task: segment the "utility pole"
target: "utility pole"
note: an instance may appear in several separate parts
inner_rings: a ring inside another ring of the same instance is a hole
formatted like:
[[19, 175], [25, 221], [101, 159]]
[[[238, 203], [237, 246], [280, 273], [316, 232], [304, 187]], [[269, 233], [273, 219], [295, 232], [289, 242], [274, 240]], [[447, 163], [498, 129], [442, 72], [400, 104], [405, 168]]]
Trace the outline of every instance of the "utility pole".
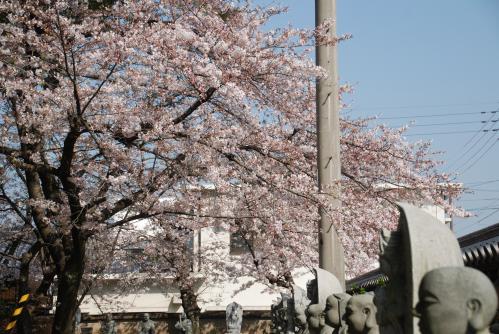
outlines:
[[[317, 81], [316, 89], [318, 164], [318, 178], [320, 191], [327, 191], [333, 208], [341, 208], [339, 182], [341, 178], [340, 153], [339, 99], [338, 73], [337, 68], [337, 54], [336, 45], [316, 45], [316, 64], [327, 71], [327, 77]], [[319, 241], [319, 266], [335, 275], [345, 288], [344, 250], [332, 221], [323, 208], [320, 208]], [[315, 22], [317, 26], [328, 20], [333, 22], [328, 32], [328, 36], [336, 38], [336, 0], [315, 0]]]

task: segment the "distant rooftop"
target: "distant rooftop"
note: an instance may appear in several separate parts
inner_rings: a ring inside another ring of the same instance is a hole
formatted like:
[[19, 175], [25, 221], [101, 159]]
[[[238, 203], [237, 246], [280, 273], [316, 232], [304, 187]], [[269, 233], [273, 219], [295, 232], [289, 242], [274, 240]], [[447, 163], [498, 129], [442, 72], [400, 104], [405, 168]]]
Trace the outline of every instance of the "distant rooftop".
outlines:
[[[498, 270], [499, 264], [499, 223], [463, 236], [457, 239], [461, 248], [465, 266], [475, 267], [478, 269], [491, 268], [493, 272]], [[361, 275], [347, 282], [347, 290], [354, 288], [363, 288], [367, 290], [372, 290], [381, 282], [388, 282], [388, 279], [379, 268]]]

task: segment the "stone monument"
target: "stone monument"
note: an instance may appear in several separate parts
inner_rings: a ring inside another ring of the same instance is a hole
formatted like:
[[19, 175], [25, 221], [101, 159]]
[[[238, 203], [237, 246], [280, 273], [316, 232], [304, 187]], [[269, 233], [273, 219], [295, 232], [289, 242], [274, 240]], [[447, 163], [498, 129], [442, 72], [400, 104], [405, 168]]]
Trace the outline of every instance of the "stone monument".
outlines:
[[343, 293], [344, 291], [340, 282], [333, 274], [323, 269], [319, 268], [315, 268], [316, 279], [317, 291], [316, 296], [312, 296], [317, 299], [311, 299], [312, 303], [323, 305], [323, 308], [325, 308], [327, 298], [331, 295], [337, 293]]
[[190, 319], [188, 319], [185, 313], [181, 313], [179, 317], [179, 321], [175, 324], [175, 328], [187, 334], [192, 334], [192, 323]]
[[102, 334], [116, 334], [116, 324], [114, 320], [112, 319], [112, 315], [108, 313], [105, 317], [105, 321], [101, 323], [101, 327], [100, 332]]
[[74, 330], [74, 334], [80, 334], [81, 332], [81, 326], [80, 328], [81, 320], [81, 311], [80, 307], [77, 307], [75, 315]]
[[406, 313], [407, 295], [405, 292], [405, 287], [406, 281], [403, 263], [401, 233], [400, 231], [390, 231], [383, 229], [380, 236], [380, 254], [379, 259], [380, 265], [380, 269], [389, 279], [386, 287], [379, 287], [375, 292], [374, 302], [377, 307], [377, 320], [380, 330], [384, 334], [404, 334], [403, 329]]
[[347, 334], [348, 327], [344, 319], [345, 314], [346, 310], [346, 306], [351, 296], [345, 293], [338, 293], [329, 296], [326, 300], [325, 317], [325, 324], [333, 328], [334, 328], [334, 334]]
[[243, 317], [243, 310], [242, 306], [235, 302], [232, 302], [227, 306], [226, 311], [226, 316], [227, 334], [240, 334]]
[[454, 235], [447, 226], [439, 221], [433, 216], [410, 204], [402, 203], [399, 207], [400, 214], [398, 230], [394, 232], [383, 232], [381, 238], [381, 248], [380, 263], [381, 269], [390, 279], [384, 291], [379, 292], [375, 300], [377, 308], [380, 313], [378, 317], [382, 333], [420, 334], [416, 319], [411, 314], [418, 301], [418, 288], [422, 278], [428, 271], [441, 267], [450, 266], [464, 266], [460, 248]]
[[292, 289], [293, 287], [293, 297], [294, 315], [294, 319], [295, 333], [300, 334], [304, 334], [308, 333], [308, 327], [306, 310], [309, 304], [310, 306], [310, 301], [307, 296], [307, 292], [297, 285], [293, 284]]
[[155, 334], [155, 325], [154, 321], [151, 320], [149, 314], [144, 312], [142, 322], [140, 323], [140, 327], [139, 334]]
[[472, 268], [462, 267], [442, 267], [431, 271], [424, 275], [419, 288], [419, 301], [416, 308], [416, 314], [419, 318], [419, 326], [422, 334], [482, 334], [489, 333], [489, 326], [496, 313], [498, 302], [494, 287], [488, 278], [481, 272]]
[[272, 316], [271, 333], [274, 334], [289, 334], [294, 333], [294, 305], [292, 296], [289, 294], [281, 292], [281, 298], [275, 303], [271, 306], [271, 318]]

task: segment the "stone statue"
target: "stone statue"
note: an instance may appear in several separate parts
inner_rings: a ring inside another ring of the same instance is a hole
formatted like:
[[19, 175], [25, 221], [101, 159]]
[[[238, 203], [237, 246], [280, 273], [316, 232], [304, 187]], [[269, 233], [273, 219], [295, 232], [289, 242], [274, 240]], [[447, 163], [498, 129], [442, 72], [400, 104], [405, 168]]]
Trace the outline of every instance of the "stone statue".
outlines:
[[294, 309], [293, 300], [292, 296], [286, 293], [281, 293], [281, 299], [276, 303], [271, 306], [271, 318], [272, 316], [271, 333], [274, 334], [283, 334], [294, 333]]
[[489, 334], [489, 326], [496, 313], [498, 302], [494, 287], [488, 278], [481, 272], [472, 268], [462, 267], [442, 267], [429, 272], [423, 277], [419, 289], [419, 301], [416, 308], [416, 314], [419, 318], [419, 326], [423, 334]]
[[[376, 288], [373, 301], [377, 309], [376, 318], [381, 334], [404, 334], [403, 328], [405, 315], [404, 313], [405, 307], [405, 303], [398, 303], [400, 308], [396, 309], [394, 305], [389, 302], [397, 297], [391, 295], [389, 299], [386, 294], [390, 291], [397, 291], [393, 289], [391, 290], [384, 286]], [[401, 300], [404, 300], [405, 295], [402, 291], [399, 295]]]
[[336, 293], [343, 293], [342, 287], [338, 279], [332, 273], [320, 268], [315, 268], [315, 278], [307, 283], [307, 296], [311, 303], [307, 309], [307, 326], [310, 334], [317, 333], [326, 334], [333, 333], [334, 329], [325, 323], [325, 316], [324, 312], [326, 307], [326, 301], [329, 296]]
[[344, 292], [340, 282], [333, 274], [323, 269], [319, 268], [314, 268], [317, 280], [317, 300], [312, 300], [311, 299], [312, 303], [316, 303], [321, 304], [325, 309], [326, 300], [331, 294]]
[[227, 334], [240, 334], [243, 316], [243, 310], [242, 306], [235, 302], [232, 302], [227, 306], [226, 311]]
[[81, 325], [81, 311], [80, 307], [77, 307], [75, 315], [74, 329], [74, 333], [76, 334], [80, 334], [81, 332], [80, 323]]
[[433, 269], [449, 266], [464, 266], [460, 248], [455, 236], [446, 225], [421, 209], [406, 203], [400, 203], [399, 207], [400, 217], [397, 231], [393, 232], [383, 231], [381, 238], [381, 247], [380, 264], [381, 270], [390, 278], [386, 288], [379, 291], [375, 299], [377, 309], [379, 313], [378, 318], [382, 333], [399, 334], [419, 334], [420, 332], [412, 312], [418, 301], [418, 288], [422, 278], [427, 272]]
[[326, 300], [325, 317], [325, 324], [335, 329], [333, 333], [338, 334], [346, 334], [348, 328], [345, 322], [344, 317], [346, 310], [346, 306], [351, 296], [345, 293], [338, 293], [329, 296]]
[[112, 315], [108, 313], [105, 317], [105, 320], [102, 324], [101, 322], [101, 328], [100, 330], [101, 334], [116, 334], [116, 324], [114, 320], [112, 319]]
[[326, 325], [325, 321], [324, 306], [320, 304], [312, 304], [308, 306], [306, 312], [307, 316], [308, 330], [310, 334], [332, 334], [334, 330], [331, 326]]
[[308, 327], [306, 311], [309, 304], [310, 306], [310, 301], [307, 297], [307, 292], [297, 285], [293, 284], [294, 320], [295, 329], [295, 333], [302, 334], [308, 334]]
[[192, 334], [192, 323], [190, 319], [188, 319], [185, 313], [181, 313], [179, 317], [179, 321], [175, 324], [175, 328], [187, 334]]
[[151, 320], [149, 314], [144, 312], [142, 321], [140, 325], [140, 329], [139, 334], [155, 334], [155, 325], [154, 321]]
[[352, 296], [347, 303], [345, 316], [345, 320], [348, 326], [348, 334], [379, 334], [379, 328], [376, 319], [376, 307], [373, 302], [373, 294], [362, 294]]
[[273, 303], [271, 306], [271, 324], [270, 333], [273, 334], [277, 334], [281, 333], [282, 329], [282, 322], [279, 316], [279, 311], [280, 303]]
[[404, 334], [403, 330], [406, 314], [407, 294], [405, 292], [407, 280], [405, 278], [405, 272], [403, 264], [403, 256], [401, 256], [403, 248], [401, 239], [402, 235], [400, 231], [390, 231], [383, 229], [380, 236], [380, 256], [379, 254], [380, 269], [389, 279], [386, 287], [379, 287], [375, 293], [374, 302], [377, 308], [377, 321], [381, 332], [385, 334]]

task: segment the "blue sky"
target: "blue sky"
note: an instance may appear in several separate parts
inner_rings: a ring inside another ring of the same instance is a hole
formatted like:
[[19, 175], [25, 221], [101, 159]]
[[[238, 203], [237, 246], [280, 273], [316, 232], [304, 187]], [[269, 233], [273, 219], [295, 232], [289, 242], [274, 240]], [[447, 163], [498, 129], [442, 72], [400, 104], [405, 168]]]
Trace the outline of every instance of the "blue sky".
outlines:
[[[458, 204], [477, 214], [469, 219], [455, 219], [455, 230], [458, 235], [466, 234], [499, 221], [499, 131], [492, 131], [498, 128], [499, 111], [499, 0], [421, 0], [417, 1], [397, 0], [337, 0], [338, 34], [350, 33], [354, 38], [341, 44], [339, 48], [339, 81], [353, 84], [355, 91], [348, 99], [352, 109], [348, 111], [351, 116], [379, 115], [379, 121], [395, 127], [415, 120], [414, 126], [408, 133], [407, 140], [431, 139], [435, 149], [447, 152], [442, 157], [447, 163], [441, 168], [446, 171], [461, 171], [456, 182], [463, 182], [468, 189]], [[285, 25], [289, 23], [296, 27], [314, 27], [314, 0], [283, 0], [277, 3], [290, 7], [288, 13], [273, 20], [271, 25]], [[272, 1], [258, 0], [258, 4], [268, 4]]]

